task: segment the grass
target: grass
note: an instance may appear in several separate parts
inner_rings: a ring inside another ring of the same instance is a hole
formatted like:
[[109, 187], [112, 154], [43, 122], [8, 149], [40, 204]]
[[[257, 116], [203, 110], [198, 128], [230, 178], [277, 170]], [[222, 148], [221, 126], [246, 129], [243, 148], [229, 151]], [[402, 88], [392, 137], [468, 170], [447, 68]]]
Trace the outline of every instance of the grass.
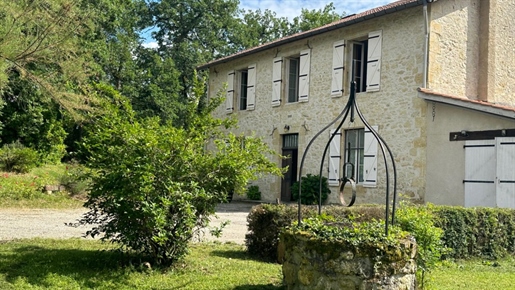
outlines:
[[72, 197], [66, 192], [58, 192], [51, 194], [47, 194], [44, 190], [44, 185], [58, 185], [65, 174], [67, 169], [66, 164], [48, 165], [36, 168], [25, 174], [18, 174], [10, 172], [4, 172], [0, 171], [0, 208], [55, 208], [59, 209], [70, 208], [78, 208], [82, 207], [83, 201]]
[[229, 289], [248, 290], [267, 289], [272, 290], [285, 289], [281, 284], [282, 278], [281, 265], [255, 261], [247, 255], [243, 246], [234, 244], [191, 244], [191, 253], [182, 262], [168, 270], [147, 269], [143, 261], [134, 261], [128, 265], [128, 258], [115, 251], [104, 251], [113, 247], [95, 240], [73, 239], [65, 240], [33, 239], [4, 242], [0, 245], [0, 289]]
[[463, 261], [451, 262], [444, 262], [443, 265], [431, 272], [430, 277], [430, 282], [431, 288], [440, 290], [461, 289], [473, 290], [496, 289], [501, 289], [506, 290], [511, 289], [515, 289], [515, 257], [510, 257], [494, 261], [487, 261], [475, 259]]

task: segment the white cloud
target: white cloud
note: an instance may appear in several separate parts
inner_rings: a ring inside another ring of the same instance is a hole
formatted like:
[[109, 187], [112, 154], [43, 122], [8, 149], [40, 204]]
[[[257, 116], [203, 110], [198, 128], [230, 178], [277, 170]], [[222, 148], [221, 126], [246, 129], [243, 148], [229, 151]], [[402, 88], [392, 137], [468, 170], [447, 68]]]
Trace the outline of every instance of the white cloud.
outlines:
[[154, 41], [155, 42], [151, 42], [143, 43], [142, 45], [143, 47], [148, 48], [154, 49], [158, 48], [158, 43]]

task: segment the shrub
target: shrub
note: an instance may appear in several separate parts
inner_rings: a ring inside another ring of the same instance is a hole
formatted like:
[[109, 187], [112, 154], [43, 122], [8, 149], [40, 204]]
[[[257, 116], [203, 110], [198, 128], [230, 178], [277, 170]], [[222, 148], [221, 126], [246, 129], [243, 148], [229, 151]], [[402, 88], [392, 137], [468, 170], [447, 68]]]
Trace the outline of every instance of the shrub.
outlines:
[[34, 150], [30, 148], [24, 147], [18, 140], [16, 142], [4, 145], [0, 151], [0, 168], [5, 171], [21, 173], [25, 173], [29, 172], [32, 168], [36, 167], [38, 162], [38, 153]]
[[[307, 176], [302, 176], [302, 190], [301, 203], [309, 205], [318, 204], [319, 200], [320, 182], [320, 176], [308, 174]], [[330, 191], [327, 179], [326, 177], [322, 177], [322, 189], [321, 193], [322, 197], [322, 203], [326, 200]], [[293, 200], [298, 200], [299, 194], [299, 182], [295, 182], [291, 188], [293, 195]]]
[[457, 259], [464, 259], [473, 257], [488, 258], [498, 258], [506, 255], [515, 253], [515, 210], [511, 209], [491, 208], [468, 208], [449, 206], [435, 206], [431, 209], [437, 217], [435, 221], [436, 225], [445, 230], [442, 239], [445, 245], [451, 249], [446, 256]]
[[[241, 192], [249, 180], [258, 178], [263, 174], [280, 174], [280, 169], [266, 158], [266, 154], [274, 154], [259, 138], [245, 137], [245, 148], [241, 147], [241, 137], [223, 130], [234, 124], [231, 120], [214, 119], [211, 113], [222, 100], [212, 98], [208, 106], [200, 110], [192, 96], [186, 116], [188, 128], [178, 128], [161, 124], [158, 118], [134, 120], [131, 114], [123, 117], [115, 107], [107, 107], [112, 111], [95, 122], [90, 134], [84, 138], [84, 156], [88, 157], [86, 165], [92, 169], [92, 187], [85, 206], [89, 209], [78, 224], [93, 224], [93, 229], [86, 233], [90, 236], [102, 235], [102, 239], [121, 244], [122, 248], [134, 251], [154, 263], [166, 266], [170, 265], [185, 255], [195, 227], [205, 227], [219, 202], [226, 200], [229, 191]], [[105, 88], [120, 105], [128, 106], [128, 100]], [[203, 88], [196, 87], [193, 96], [202, 96]], [[208, 145], [213, 145], [212, 150], [206, 150]]]
[[73, 196], [84, 196], [88, 192], [91, 185], [91, 178], [88, 177], [89, 169], [85, 167], [74, 161], [66, 164], [66, 169], [64, 173], [59, 177], [59, 183], [64, 186], [69, 193]]
[[424, 206], [411, 205], [405, 202], [401, 202], [401, 206], [397, 212], [397, 217], [396, 222], [402, 229], [413, 235], [416, 240], [418, 248], [418, 252], [416, 260], [417, 264], [417, 281], [423, 290], [427, 281], [426, 274], [432, 270], [448, 250], [444, 245], [442, 238], [444, 231], [440, 228], [434, 225], [435, 216], [432, 212], [433, 205], [429, 204]]
[[[261, 204], [253, 207], [247, 217], [248, 231], [245, 242], [249, 253], [269, 261], [277, 261], [277, 254], [280, 232], [288, 226], [292, 225], [293, 222], [298, 220], [298, 208], [294, 205]], [[350, 220], [357, 221], [369, 221], [373, 219], [384, 219], [384, 207], [380, 206], [372, 206], [354, 207], [350, 208], [338, 206], [323, 206], [323, 214], [339, 217], [346, 217]], [[318, 206], [303, 206], [301, 209], [303, 219], [318, 216]]]
[[246, 194], [248, 199], [253, 200], [261, 200], [261, 193], [259, 189], [259, 186], [255, 185], [251, 185], [253, 186], [249, 186], [249, 187]]

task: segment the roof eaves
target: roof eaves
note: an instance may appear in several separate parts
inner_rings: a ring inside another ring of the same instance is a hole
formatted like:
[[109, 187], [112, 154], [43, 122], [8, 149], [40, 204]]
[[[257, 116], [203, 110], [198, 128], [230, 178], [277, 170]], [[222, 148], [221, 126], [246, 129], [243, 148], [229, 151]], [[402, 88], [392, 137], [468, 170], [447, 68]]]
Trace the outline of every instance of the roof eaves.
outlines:
[[449, 95], [435, 92], [429, 89], [419, 88], [419, 97], [426, 100], [460, 107], [494, 115], [501, 116], [506, 118], [515, 119], [515, 107], [504, 106], [497, 104], [464, 98]]
[[303, 39], [330, 31], [338, 29], [388, 14], [400, 11], [423, 4], [425, 0], [401, 0], [389, 4], [371, 9], [358, 14], [349, 16], [329, 24], [304, 32], [302, 32], [267, 43], [224, 57], [212, 61], [197, 67], [198, 70], [202, 70], [221, 63], [225, 63], [237, 58], [240, 58], [252, 54], [280, 46], [287, 43]]

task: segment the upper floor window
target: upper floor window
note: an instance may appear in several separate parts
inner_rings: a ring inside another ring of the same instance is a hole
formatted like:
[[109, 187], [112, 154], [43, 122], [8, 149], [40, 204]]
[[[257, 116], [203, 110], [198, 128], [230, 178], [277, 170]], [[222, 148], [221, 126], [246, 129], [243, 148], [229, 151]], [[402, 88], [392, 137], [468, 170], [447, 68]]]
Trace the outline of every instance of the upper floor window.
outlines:
[[239, 109], [242, 110], [247, 110], [247, 99], [248, 79], [248, 71], [246, 70], [242, 70], [239, 74], [240, 83], [239, 88]]
[[247, 67], [249, 68], [238, 71], [229, 71], [227, 77], [226, 107], [226, 113], [232, 113], [234, 110], [234, 105], [235, 98], [238, 103], [239, 110], [255, 110], [255, 96], [256, 74], [256, 65], [254, 64], [249, 66]]
[[298, 102], [299, 92], [299, 82], [300, 58], [298, 57], [296, 58], [289, 58], [288, 61], [288, 103]]
[[280, 106], [284, 94], [288, 103], [299, 102], [307, 102], [309, 94], [310, 74], [310, 61], [311, 49], [301, 51], [299, 56], [287, 58], [277, 57], [273, 59], [272, 80], [272, 106]]
[[366, 40], [354, 41], [351, 46], [352, 52], [350, 59], [351, 65], [350, 80], [356, 82], [356, 92], [368, 92], [379, 91], [380, 87], [381, 50], [382, 46], [382, 31], [370, 32]]
[[368, 40], [367, 41], [357, 42], [353, 44], [352, 67], [352, 80], [356, 82], [356, 92], [362, 92], [366, 91], [366, 87], [367, 81], [366, 77], [367, 75], [367, 60], [368, 60], [367, 56]]

